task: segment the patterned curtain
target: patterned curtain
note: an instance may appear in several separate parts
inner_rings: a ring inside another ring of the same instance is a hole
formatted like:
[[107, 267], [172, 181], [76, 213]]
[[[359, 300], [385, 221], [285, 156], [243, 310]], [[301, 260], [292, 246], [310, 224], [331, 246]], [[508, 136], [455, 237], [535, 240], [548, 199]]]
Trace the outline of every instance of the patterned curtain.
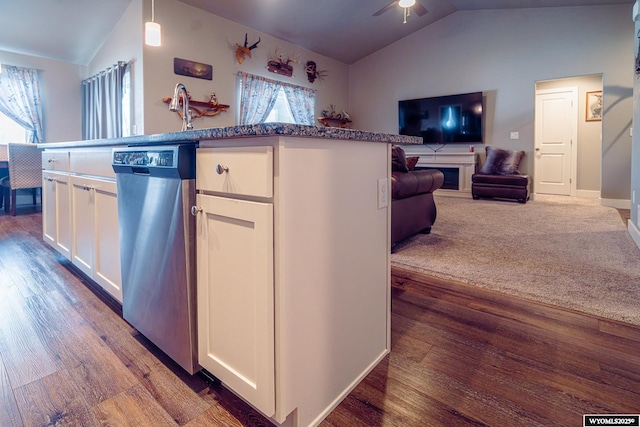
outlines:
[[275, 103], [277, 99], [278, 93], [282, 84], [279, 82], [262, 77], [242, 72], [239, 73], [241, 82], [240, 109], [239, 125], [264, 123]]
[[41, 98], [39, 83], [39, 70], [6, 65], [2, 65], [2, 73], [0, 73], [0, 111], [7, 116], [19, 124], [28, 131], [28, 142], [33, 143], [39, 143], [43, 142], [44, 133], [43, 130]]
[[128, 69], [129, 65], [123, 61], [118, 63], [82, 82], [82, 136], [84, 140], [123, 137], [122, 101], [123, 97], [123, 78]]
[[294, 119], [297, 124], [310, 125], [314, 125], [315, 121], [314, 113], [315, 107], [315, 100], [316, 94], [315, 90], [293, 85], [283, 84], [283, 88]]

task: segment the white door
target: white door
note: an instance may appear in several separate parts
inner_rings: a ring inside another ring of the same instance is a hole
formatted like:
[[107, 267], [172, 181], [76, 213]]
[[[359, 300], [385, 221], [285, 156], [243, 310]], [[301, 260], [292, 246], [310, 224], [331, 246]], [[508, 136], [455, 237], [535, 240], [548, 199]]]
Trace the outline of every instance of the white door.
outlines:
[[536, 91], [535, 130], [534, 169], [535, 170], [534, 193], [544, 194], [571, 195], [575, 193], [575, 182], [576, 166], [575, 161], [577, 149], [575, 142], [577, 133], [577, 88], [561, 88], [540, 91]]
[[200, 365], [269, 417], [275, 413], [275, 353], [273, 246], [273, 208], [271, 204], [197, 194], [197, 206], [203, 210], [197, 216], [197, 279], [198, 347]]

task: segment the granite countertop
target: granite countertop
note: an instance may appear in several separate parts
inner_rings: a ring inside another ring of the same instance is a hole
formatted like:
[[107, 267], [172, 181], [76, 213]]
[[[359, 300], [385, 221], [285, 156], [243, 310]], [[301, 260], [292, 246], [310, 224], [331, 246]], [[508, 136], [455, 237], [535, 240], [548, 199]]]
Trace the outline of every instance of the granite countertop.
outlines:
[[281, 123], [265, 123], [267, 124], [248, 125], [202, 129], [178, 132], [137, 136], [109, 139], [48, 143], [39, 144], [39, 148], [74, 148], [122, 145], [158, 145], [179, 143], [196, 143], [203, 140], [225, 139], [247, 137], [276, 136], [287, 136], [377, 142], [400, 144], [422, 144], [422, 139], [418, 137], [364, 131], [331, 127], [321, 127]]

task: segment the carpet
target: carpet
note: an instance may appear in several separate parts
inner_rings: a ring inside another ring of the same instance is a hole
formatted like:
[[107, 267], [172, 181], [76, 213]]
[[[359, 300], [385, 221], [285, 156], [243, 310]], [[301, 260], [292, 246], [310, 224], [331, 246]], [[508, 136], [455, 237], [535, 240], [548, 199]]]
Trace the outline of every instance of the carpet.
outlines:
[[640, 250], [633, 241], [616, 209], [599, 205], [599, 200], [540, 195], [525, 204], [506, 201], [436, 196], [437, 218], [430, 235], [419, 234], [397, 244], [391, 256], [391, 265], [505, 293], [633, 324], [640, 325]]

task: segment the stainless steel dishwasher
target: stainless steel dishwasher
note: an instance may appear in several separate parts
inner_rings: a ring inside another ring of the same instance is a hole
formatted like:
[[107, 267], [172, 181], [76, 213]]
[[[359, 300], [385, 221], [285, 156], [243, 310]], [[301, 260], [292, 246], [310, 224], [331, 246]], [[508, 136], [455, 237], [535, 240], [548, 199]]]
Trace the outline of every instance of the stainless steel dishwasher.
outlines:
[[112, 165], [116, 174], [123, 296], [123, 318], [187, 371], [192, 374], [200, 369], [197, 362], [196, 334], [195, 243], [195, 219], [190, 213], [191, 206], [195, 205], [195, 144], [165, 146], [116, 148], [112, 151]]

